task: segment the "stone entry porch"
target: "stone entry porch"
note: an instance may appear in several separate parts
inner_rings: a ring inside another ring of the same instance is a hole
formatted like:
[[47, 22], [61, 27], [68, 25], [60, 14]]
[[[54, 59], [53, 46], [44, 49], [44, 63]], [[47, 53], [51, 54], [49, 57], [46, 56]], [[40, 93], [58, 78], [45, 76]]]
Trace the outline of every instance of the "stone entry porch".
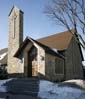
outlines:
[[37, 57], [37, 48], [33, 46], [32, 46], [28, 52], [28, 54], [27, 52], [28, 56], [27, 69], [27, 77], [36, 77], [38, 74], [37, 70], [38, 66]]

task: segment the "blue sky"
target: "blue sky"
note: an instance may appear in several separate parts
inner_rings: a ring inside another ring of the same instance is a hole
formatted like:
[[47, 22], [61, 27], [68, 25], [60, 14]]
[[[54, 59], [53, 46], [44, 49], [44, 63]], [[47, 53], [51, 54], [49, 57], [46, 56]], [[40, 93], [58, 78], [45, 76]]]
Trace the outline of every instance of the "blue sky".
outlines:
[[15, 5], [19, 8], [24, 12], [24, 39], [26, 36], [30, 36], [34, 38], [35, 39], [45, 36], [53, 34], [60, 32], [65, 31], [65, 28], [55, 25], [55, 23], [48, 18], [44, 13], [45, 6], [49, 3], [50, 3], [51, 0], [0, 0], [0, 49], [4, 48], [8, 46], [8, 40], [9, 22], [8, 15], [10, 11], [13, 6], [14, 5]]
[[45, 36], [59, 32], [61, 32], [65, 29], [63, 28], [59, 29], [57, 25], [57, 28], [56, 26], [44, 13], [45, 6], [49, 3], [50, 3], [49, 0], [0, 0], [0, 49], [8, 46], [8, 32], [9, 26], [8, 28], [9, 22], [8, 15], [10, 11], [13, 6], [14, 5], [15, 5], [19, 8], [24, 12], [24, 39], [26, 36], [30, 36], [36, 39], [41, 37]]

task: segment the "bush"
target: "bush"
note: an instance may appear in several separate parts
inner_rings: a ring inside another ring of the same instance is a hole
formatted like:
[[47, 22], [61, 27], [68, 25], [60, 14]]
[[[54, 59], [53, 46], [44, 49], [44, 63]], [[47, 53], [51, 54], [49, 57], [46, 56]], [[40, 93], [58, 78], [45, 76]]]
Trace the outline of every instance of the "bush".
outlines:
[[0, 68], [0, 79], [6, 79], [8, 74], [7, 75], [7, 70], [5, 69]]

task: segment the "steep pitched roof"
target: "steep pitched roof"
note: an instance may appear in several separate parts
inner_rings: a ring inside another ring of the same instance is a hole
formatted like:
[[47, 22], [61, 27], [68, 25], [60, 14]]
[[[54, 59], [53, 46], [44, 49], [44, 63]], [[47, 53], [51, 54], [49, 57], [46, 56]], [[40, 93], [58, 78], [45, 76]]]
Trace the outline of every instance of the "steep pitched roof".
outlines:
[[57, 56], [64, 59], [64, 56], [60, 54], [57, 52], [56, 52], [49, 47], [33, 39], [29, 37], [27, 37], [20, 48], [18, 50], [15, 54], [15, 55], [13, 56], [18, 57], [18, 55], [20, 55], [23, 50], [29, 42], [30, 41], [32, 41], [32, 43], [35, 43], [42, 47], [45, 51], [46, 52], [55, 56]]
[[62, 56], [58, 51], [56, 51], [49, 47], [35, 40], [31, 38], [32, 40], [44, 49], [45, 51], [46, 52], [53, 55], [57, 56], [61, 58], [64, 58], [63, 54]]
[[[71, 33], [70, 31], [66, 31], [61, 33], [52, 35], [42, 38], [38, 39], [37, 41], [51, 48], [54, 48], [58, 50], [59, 51], [63, 51], [67, 49], [71, 41], [73, 36], [75, 35], [77, 38], [79, 40], [77, 36], [78, 35], [76, 35], [74, 30], [70, 30], [73, 32]], [[80, 51], [82, 59], [82, 62], [84, 60], [83, 56], [79, 42], [78, 44]]]
[[68, 31], [63, 32], [58, 34], [56, 34], [42, 38], [38, 39], [37, 41], [52, 48], [58, 49], [59, 50], [63, 50], [67, 49], [68, 46], [73, 36], [73, 34]]
[[[69, 32], [67, 31], [58, 34], [55, 34], [47, 37], [44, 37], [44, 38], [40, 38], [41, 39], [35, 40], [37, 42], [37, 40], [40, 45], [46, 46], [46, 49], [48, 46], [49, 48], [53, 48], [59, 50], [60, 51], [66, 50], [67, 49], [72, 38], [74, 36]], [[21, 53], [22, 49], [26, 46], [27, 43], [27, 40], [28, 38], [25, 39], [24, 42], [22, 43], [22, 47], [19, 50], [20, 52], [19, 53]], [[0, 60], [0, 63], [5, 64], [5, 63], [7, 64], [7, 55], [2, 60]], [[8, 48], [5, 48], [5, 49], [0, 50], [0, 56], [1, 54], [8, 52]], [[80, 45], [78, 44], [79, 45], [79, 49], [80, 49], [81, 57], [82, 57], [82, 60], [85, 60], [83, 59], [83, 55], [82, 54], [81, 48]], [[50, 50], [49, 52], [53, 53]], [[52, 49], [51, 49], [52, 50]], [[18, 52], [18, 51], [17, 51]], [[54, 52], [53, 52], [54, 53]]]

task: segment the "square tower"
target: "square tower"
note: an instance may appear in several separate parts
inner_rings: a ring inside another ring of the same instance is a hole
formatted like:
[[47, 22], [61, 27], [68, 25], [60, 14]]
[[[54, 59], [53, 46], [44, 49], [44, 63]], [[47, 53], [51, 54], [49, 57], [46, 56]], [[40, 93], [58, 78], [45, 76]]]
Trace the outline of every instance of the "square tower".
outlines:
[[14, 74], [23, 73], [23, 66], [21, 65], [23, 65], [20, 61], [20, 60], [14, 57], [14, 55], [18, 49], [21, 45], [21, 44], [23, 41], [23, 12], [15, 6], [14, 5], [10, 13], [9, 14], [9, 32], [8, 47], [8, 66], [7, 70], [9, 74]]

